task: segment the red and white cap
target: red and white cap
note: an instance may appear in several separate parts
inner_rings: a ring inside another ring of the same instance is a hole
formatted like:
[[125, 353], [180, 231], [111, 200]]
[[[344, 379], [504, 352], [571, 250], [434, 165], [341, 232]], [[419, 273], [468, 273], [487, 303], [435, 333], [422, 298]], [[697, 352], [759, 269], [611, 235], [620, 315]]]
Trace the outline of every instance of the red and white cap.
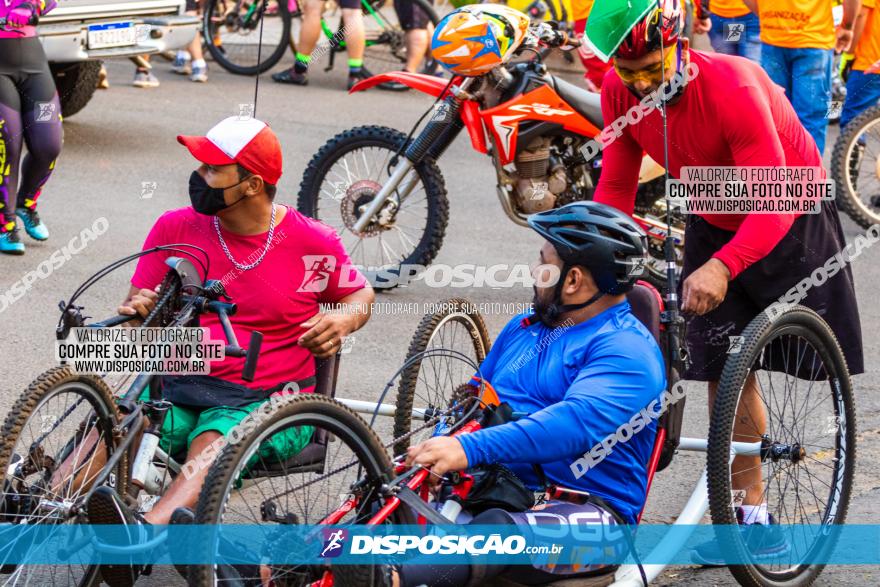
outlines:
[[237, 163], [252, 173], [259, 175], [269, 184], [276, 185], [282, 173], [282, 151], [278, 138], [265, 122], [256, 119], [232, 116], [223, 120], [208, 131], [207, 136], [177, 136], [178, 142], [185, 146], [197, 160], [209, 165], [227, 165]]

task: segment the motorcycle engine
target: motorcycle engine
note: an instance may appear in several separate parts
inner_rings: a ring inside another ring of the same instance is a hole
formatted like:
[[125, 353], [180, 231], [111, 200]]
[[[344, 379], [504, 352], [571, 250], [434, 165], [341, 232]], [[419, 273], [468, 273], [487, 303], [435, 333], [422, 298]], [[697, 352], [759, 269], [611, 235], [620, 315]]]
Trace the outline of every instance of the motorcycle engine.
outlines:
[[559, 194], [564, 192], [568, 184], [564, 164], [551, 160], [550, 138], [540, 137], [535, 139], [524, 149], [518, 153], [515, 159], [515, 164], [517, 172], [514, 193], [518, 207], [525, 215], [547, 210], [554, 207]]

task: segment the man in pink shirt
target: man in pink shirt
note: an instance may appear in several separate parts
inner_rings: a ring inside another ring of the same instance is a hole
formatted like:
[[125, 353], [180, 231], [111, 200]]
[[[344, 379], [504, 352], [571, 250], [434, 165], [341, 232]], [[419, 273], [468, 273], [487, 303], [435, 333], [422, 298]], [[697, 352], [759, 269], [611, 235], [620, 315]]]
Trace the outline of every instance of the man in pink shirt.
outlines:
[[[615, 40], [596, 49], [613, 57], [614, 69], [605, 76], [602, 94], [603, 120], [615, 121], [656, 91], [666, 103], [668, 140], [664, 134], [661, 108], [653, 108], [634, 124], [626, 124], [619, 135], [603, 149], [602, 171], [594, 199], [632, 214], [643, 151], [659, 162], [664, 162], [664, 141], [668, 146], [669, 175], [679, 179], [682, 166], [780, 167], [815, 167], [824, 179], [821, 156], [814, 140], [804, 128], [784, 93], [757, 64], [740, 57], [694, 51], [682, 35], [682, 6], [680, 0], [660, 0], [660, 9], [653, 8], [622, 36], [604, 36]], [[687, 219], [681, 293], [682, 308], [688, 318], [686, 342], [691, 365], [684, 378], [708, 382], [710, 413], [732, 336], [737, 336], [753, 318], [843, 249], [845, 241], [834, 201], [822, 201], [819, 214], [690, 214]], [[864, 372], [859, 317], [851, 271], [845, 262], [843, 267], [823, 284], [810, 288], [801, 303], [818, 312], [836, 333], [852, 375]], [[773, 523], [768, 513], [759, 459], [741, 456], [733, 461], [733, 487], [745, 491], [744, 505], [739, 511], [745, 523]], [[735, 433], [742, 438], [760, 437], [767, 418], [755, 377], [750, 377], [743, 391]], [[710, 565], [722, 559], [720, 552], [697, 548], [696, 562]], [[602, 39], [601, 31], [591, 31], [588, 23], [587, 38]]]
[[[262, 121], [230, 117], [212, 128], [205, 137], [181, 136], [177, 138], [202, 165], [190, 177], [189, 190], [192, 206], [166, 212], [155, 223], [144, 244], [144, 249], [183, 242], [205, 250], [209, 263], [207, 279], [218, 279], [239, 309], [230, 319], [237, 339], [247, 341], [254, 330], [264, 334], [257, 371], [251, 384], [241, 379], [244, 358], [229, 357], [211, 366], [211, 376], [164, 377], [161, 394], [175, 405], [163, 425], [161, 447], [172, 456], [179, 455], [188, 463], [200, 460], [199, 467], [183, 467], [192, 474], [179, 474], [163, 496], [146, 515], [130, 511], [109, 488], [99, 488], [88, 502], [89, 522], [95, 524], [164, 524], [187, 521], [197, 501], [208, 467], [204, 467], [206, 449], [291, 381], [304, 393], [314, 390], [315, 358], [329, 357], [339, 351], [343, 338], [366, 324], [374, 297], [371, 287], [353, 266], [334, 229], [273, 201], [282, 168], [281, 147], [273, 131]], [[157, 288], [167, 271], [166, 257], [181, 254], [164, 251], [141, 257], [119, 313], [144, 318], [155, 305]], [[291, 458], [310, 440], [311, 428], [291, 428], [282, 440], [272, 442], [277, 459]], [[123, 565], [103, 565], [101, 571], [104, 581], [112, 587], [133, 585], [140, 569]], [[201, 326], [209, 329], [212, 339], [225, 340], [217, 315], [207, 314], [201, 317]], [[321, 313], [318, 304], [333, 304], [334, 313]]]

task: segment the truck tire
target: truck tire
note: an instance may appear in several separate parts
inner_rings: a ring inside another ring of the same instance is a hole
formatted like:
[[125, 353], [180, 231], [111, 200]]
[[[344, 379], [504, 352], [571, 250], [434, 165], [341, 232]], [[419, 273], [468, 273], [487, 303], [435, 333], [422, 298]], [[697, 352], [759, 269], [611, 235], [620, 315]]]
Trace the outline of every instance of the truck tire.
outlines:
[[68, 118], [83, 109], [92, 97], [96, 89], [102, 63], [98, 61], [86, 61], [73, 63], [54, 63], [49, 65], [57, 88], [61, 106], [62, 116]]

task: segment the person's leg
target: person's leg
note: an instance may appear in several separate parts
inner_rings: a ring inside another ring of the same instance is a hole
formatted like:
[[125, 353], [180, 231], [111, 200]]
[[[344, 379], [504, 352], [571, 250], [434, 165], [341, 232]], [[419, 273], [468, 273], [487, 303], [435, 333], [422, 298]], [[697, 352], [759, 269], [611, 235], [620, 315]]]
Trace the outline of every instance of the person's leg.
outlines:
[[880, 74], [867, 74], [862, 71], [852, 70], [849, 75], [846, 86], [847, 91], [840, 119], [840, 131], [853, 119], [867, 109], [877, 104], [880, 99]]
[[408, 72], [417, 72], [423, 60], [429, 46], [430, 39], [427, 29], [413, 29], [406, 32], [405, 37], [407, 52], [407, 62], [405, 67]]
[[365, 50], [365, 32], [363, 18], [363, 14], [359, 4], [355, 7], [351, 8], [347, 7], [348, 2], [342, 2], [342, 18], [344, 30], [344, 35], [348, 57], [349, 75], [349, 82], [352, 78], [359, 79], [364, 75], [363, 59]]
[[738, 46], [738, 55], [749, 59], [756, 63], [761, 64], [761, 52], [762, 44], [760, 38], [760, 22], [758, 16], [752, 13], [750, 13], [737, 19], [745, 24], [745, 29], [743, 37]]
[[0, 253], [13, 254], [24, 254], [24, 246], [21, 242], [17, 227], [14, 210], [15, 200], [17, 194], [22, 144], [22, 135], [21, 100], [16, 82], [12, 77], [0, 74], [0, 152], [5, 152], [6, 169], [0, 169]]
[[[159, 501], [155, 505], [152, 510], [144, 516], [145, 520], [151, 524], [168, 524], [174, 511], [178, 508], [183, 507], [194, 508], [209, 470], [211, 466], [198, 466], [187, 469], [187, 473], [178, 475]], [[206, 463], [204, 455], [211, 454], [211, 462], [216, 456], [216, 452], [211, 450], [212, 445], [222, 437], [221, 433], [214, 430], [208, 430], [197, 435], [191, 440], [187, 454], [186, 462], [198, 461], [202, 457], [201, 463]]]
[[[728, 38], [731, 34], [730, 23], [739, 21], [736, 19], [732, 19], [719, 16], [711, 13], [710, 18], [712, 26], [708, 34], [710, 43], [715, 52], [723, 54], [732, 55], [738, 54], [738, 44], [744, 42], [742, 34], [735, 40], [729, 40]], [[736, 29], [732, 33], [736, 35]]]
[[791, 74], [788, 57], [788, 49], [771, 45], [766, 43], [762, 43], [761, 48], [761, 65], [772, 81], [784, 89], [787, 97], [791, 101], [792, 97]]
[[41, 73], [28, 76], [20, 86], [22, 101], [22, 118], [25, 122], [24, 127], [24, 140], [27, 147], [27, 154], [22, 161], [21, 181], [17, 196], [16, 213], [22, 220], [28, 235], [37, 240], [46, 240], [49, 235], [36, 210], [41, 190], [48, 180], [55, 166], [56, 160], [62, 149], [63, 133], [60, 100], [51, 73], [47, 70]]
[[[733, 437], [733, 441], [753, 443], [760, 440], [766, 429], [766, 413], [757, 380], [750, 374], [745, 384], [737, 410]], [[737, 456], [732, 463], [732, 489], [745, 491], [743, 506], [761, 506], [765, 501], [760, 457], [744, 456]], [[714, 403], [719, 382], [712, 381], [708, 383], [708, 403], [710, 418], [714, 407]], [[748, 520], [760, 523], [767, 523], [765, 507], [762, 518]]]
[[831, 100], [831, 85], [833, 54], [831, 49], [791, 49], [793, 55], [791, 73], [792, 85], [791, 102], [802, 124], [814, 139], [821, 155], [824, 151], [825, 139], [828, 122], [827, 116]]
[[295, 63], [292, 67], [284, 71], [278, 72], [272, 75], [272, 79], [277, 82], [298, 85], [308, 85], [307, 75], [312, 53], [316, 46], [322, 32], [321, 22], [324, 6], [324, 0], [306, 0], [300, 4], [302, 8], [302, 23], [296, 47]]

